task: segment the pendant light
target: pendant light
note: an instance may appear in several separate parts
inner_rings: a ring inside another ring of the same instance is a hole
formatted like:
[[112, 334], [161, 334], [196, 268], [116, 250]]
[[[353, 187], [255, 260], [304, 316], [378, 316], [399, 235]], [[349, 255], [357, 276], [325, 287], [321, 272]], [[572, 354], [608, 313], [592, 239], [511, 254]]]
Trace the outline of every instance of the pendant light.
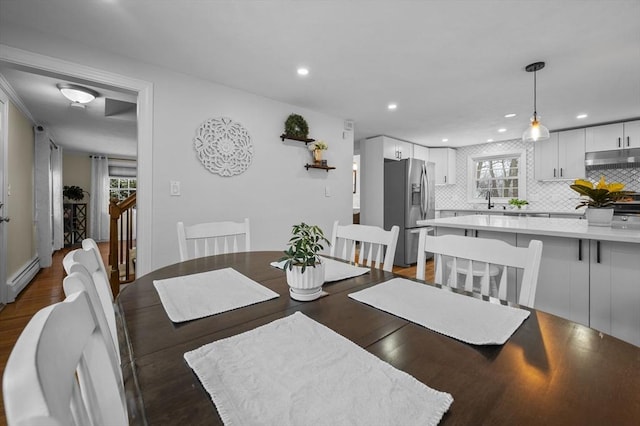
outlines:
[[534, 73], [534, 111], [530, 126], [527, 129], [523, 134], [522, 139], [525, 142], [534, 142], [549, 139], [549, 131], [544, 125], [540, 124], [539, 117], [537, 114], [536, 101], [536, 88], [537, 90], [536, 72], [544, 68], [546, 62], [536, 62], [526, 66], [525, 71]]

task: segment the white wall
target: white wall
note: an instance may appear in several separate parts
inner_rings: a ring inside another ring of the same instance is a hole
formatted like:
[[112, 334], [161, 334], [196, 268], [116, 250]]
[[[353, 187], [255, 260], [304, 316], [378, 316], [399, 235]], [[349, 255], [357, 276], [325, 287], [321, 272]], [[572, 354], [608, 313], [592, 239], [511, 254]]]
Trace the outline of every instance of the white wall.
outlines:
[[[320, 225], [327, 234], [331, 234], [331, 225], [336, 219], [349, 224], [352, 218], [352, 182], [353, 136], [349, 131], [343, 140], [343, 119], [282, 103], [119, 56], [16, 28], [3, 29], [3, 44], [153, 83], [153, 126], [152, 269], [178, 261], [175, 225], [179, 220], [189, 223], [219, 220], [239, 220], [250, 217], [252, 230], [252, 250], [283, 250], [288, 240], [292, 224], [304, 221]], [[211, 174], [197, 160], [193, 146], [193, 140], [197, 127], [208, 118], [227, 116], [243, 125], [251, 135], [254, 148], [253, 165], [242, 175], [226, 178]], [[311, 160], [310, 153], [302, 143], [279, 140], [287, 116], [294, 112], [303, 115], [309, 124], [311, 138], [326, 140], [330, 147], [323, 157], [337, 170], [304, 170], [303, 165]], [[172, 180], [180, 181], [182, 196], [170, 197], [168, 182]], [[324, 196], [327, 189], [331, 196]]]
[[361, 210], [360, 223], [363, 224], [384, 227], [384, 174], [383, 141], [384, 137], [380, 136], [375, 138], [364, 140], [360, 142], [361, 178], [361, 187], [360, 204]]

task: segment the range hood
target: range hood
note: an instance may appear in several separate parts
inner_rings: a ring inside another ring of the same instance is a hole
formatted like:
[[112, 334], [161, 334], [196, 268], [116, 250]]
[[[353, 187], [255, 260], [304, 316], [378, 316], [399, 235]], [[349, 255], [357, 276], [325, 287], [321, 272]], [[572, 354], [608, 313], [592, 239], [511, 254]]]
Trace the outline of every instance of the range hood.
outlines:
[[628, 149], [620, 149], [607, 151], [593, 152], [587, 152], [585, 155], [585, 166], [586, 170], [608, 169], [625, 168], [640, 168], [640, 148], [632, 148]]

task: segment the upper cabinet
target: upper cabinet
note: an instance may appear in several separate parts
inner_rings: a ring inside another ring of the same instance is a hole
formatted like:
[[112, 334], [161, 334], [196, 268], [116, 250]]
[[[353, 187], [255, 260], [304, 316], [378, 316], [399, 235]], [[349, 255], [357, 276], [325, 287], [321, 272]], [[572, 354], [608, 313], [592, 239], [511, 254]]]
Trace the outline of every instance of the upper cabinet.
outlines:
[[534, 144], [535, 155], [534, 170], [536, 180], [572, 179], [584, 178], [585, 174], [584, 153], [585, 155], [585, 129], [577, 129], [575, 130], [551, 133], [549, 140], [539, 141]]
[[455, 149], [449, 148], [429, 148], [429, 161], [434, 162], [435, 164], [435, 184], [437, 185], [456, 184], [456, 153]]
[[408, 142], [400, 141], [392, 138], [384, 137], [384, 143], [383, 154], [384, 158], [389, 159], [400, 160], [413, 157], [413, 144]]
[[426, 162], [428, 161], [432, 161], [429, 156], [429, 148], [422, 145], [414, 144], [413, 149], [413, 158], [414, 158], [422, 160]]
[[602, 126], [590, 127], [586, 129], [586, 152], [606, 151], [609, 150], [635, 148], [640, 147], [640, 120], [612, 124]]

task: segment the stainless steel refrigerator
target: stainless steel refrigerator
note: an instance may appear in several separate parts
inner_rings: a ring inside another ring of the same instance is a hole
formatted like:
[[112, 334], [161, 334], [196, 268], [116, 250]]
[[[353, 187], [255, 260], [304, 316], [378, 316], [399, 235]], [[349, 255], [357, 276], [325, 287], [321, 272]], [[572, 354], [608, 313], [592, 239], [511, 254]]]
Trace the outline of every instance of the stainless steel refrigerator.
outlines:
[[420, 228], [417, 224], [417, 220], [431, 219], [435, 217], [435, 178], [434, 163], [409, 158], [400, 161], [390, 160], [385, 160], [384, 169], [384, 229], [388, 230], [394, 225], [398, 225], [400, 229], [394, 264], [400, 266], [408, 266], [417, 263], [418, 243]]

